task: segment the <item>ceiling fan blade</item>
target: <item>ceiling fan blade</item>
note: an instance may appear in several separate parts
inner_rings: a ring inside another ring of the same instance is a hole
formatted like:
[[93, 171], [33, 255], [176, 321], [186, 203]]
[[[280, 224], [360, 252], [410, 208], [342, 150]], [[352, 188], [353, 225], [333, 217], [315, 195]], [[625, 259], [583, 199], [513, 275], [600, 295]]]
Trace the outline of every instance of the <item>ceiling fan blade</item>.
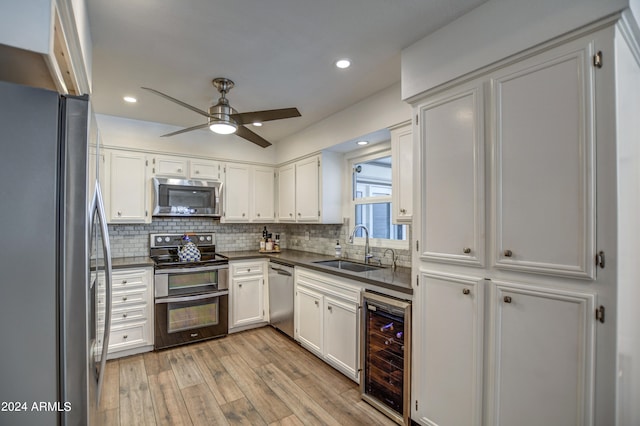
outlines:
[[282, 109], [266, 110], [232, 114], [230, 117], [235, 120], [239, 124], [247, 124], [257, 122], [262, 122], [283, 119], [297, 117], [301, 116], [301, 115], [297, 108], [286, 108]]
[[151, 88], [141, 87], [143, 89], [151, 92], [166, 99], [178, 104], [197, 113], [202, 115], [206, 117], [210, 117], [209, 113], [198, 108], [183, 102], [168, 95]]
[[265, 148], [271, 145], [271, 143], [255, 133], [245, 127], [240, 125], [237, 129], [235, 134], [241, 137], [262, 147]]
[[183, 133], [208, 127], [210, 123], [204, 123], [206, 124], [202, 124], [183, 129], [170, 133], [162, 135], [161, 137], [168, 137]]

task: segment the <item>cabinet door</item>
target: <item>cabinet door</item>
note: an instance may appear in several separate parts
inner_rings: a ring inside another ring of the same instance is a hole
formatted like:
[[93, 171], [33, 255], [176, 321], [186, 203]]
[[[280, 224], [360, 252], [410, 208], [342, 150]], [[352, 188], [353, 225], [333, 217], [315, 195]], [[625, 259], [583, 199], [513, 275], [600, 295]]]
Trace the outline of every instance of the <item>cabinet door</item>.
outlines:
[[296, 204], [296, 218], [298, 221], [311, 222], [316, 222], [320, 220], [319, 195], [319, 161], [318, 157], [313, 157], [296, 163], [296, 178], [295, 182], [296, 186], [295, 194]]
[[299, 286], [296, 289], [296, 329], [295, 334], [298, 341], [306, 348], [317, 355], [323, 357], [322, 348], [323, 324], [322, 317], [323, 301], [322, 296], [318, 293], [305, 287]]
[[392, 166], [392, 185], [393, 223], [411, 223], [413, 212], [413, 198], [412, 194], [413, 188], [413, 134], [411, 124], [409, 123], [401, 127], [391, 130]]
[[593, 364], [594, 342], [594, 296], [589, 294], [557, 291], [497, 282], [492, 290], [494, 340], [493, 345], [492, 385], [493, 403], [489, 405], [490, 424], [529, 426], [542, 425], [591, 425], [593, 408], [592, 385], [594, 378]]
[[483, 321], [483, 281], [478, 278], [422, 273], [421, 285], [417, 287], [416, 301], [414, 305], [415, 319], [414, 323], [416, 339], [414, 353], [420, 363], [414, 363], [413, 380], [416, 398], [419, 402], [414, 418], [419, 419], [425, 424], [478, 426], [482, 425]]
[[296, 192], [295, 165], [293, 164], [281, 167], [278, 171], [278, 218], [280, 222], [292, 221], [296, 220], [295, 196]]
[[573, 277], [594, 278], [595, 270], [593, 265], [595, 216], [594, 191], [595, 175], [593, 129], [594, 116], [593, 103], [593, 68], [590, 64], [589, 46], [579, 45], [573, 42], [502, 70], [492, 77], [492, 108], [495, 144], [495, 263], [497, 267]]
[[216, 161], [200, 160], [190, 160], [189, 177], [192, 179], [197, 179], [212, 180], [216, 181], [220, 180], [220, 163]]
[[253, 209], [252, 220], [260, 222], [272, 222], [275, 218], [275, 199], [274, 192], [275, 184], [274, 169], [267, 167], [255, 167], [253, 170]]
[[421, 161], [423, 169], [422, 177], [421, 228], [422, 258], [426, 260], [466, 264], [480, 266], [484, 265], [484, 150], [482, 98], [481, 83], [475, 83], [463, 88], [458, 88], [419, 107], [422, 157]]
[[148, 189], [146, 159], [145, 155], [140, 153], [120, 151], [111, 151], [110, 156], [109, 179], [109, 223], [146, 223], [150, 222], [147, 205], [147, 197]]
[[250, 170], [249, 166], [242, 164], [236, 164], [228, 163], [226, 166], [226, 179], [225, 198], [226, 202], [224, 208], [223, 216], [226, 221], [236, 221], [245, 222], [249, 220], [250, 179]]
[[241, 326], [256, 323], [264, 320], [264, 279], [262, 275], [254, 276], [245, 277], [232, 279], [232, 315], [231, 322], [233, 327]]
[[153, 175], [158, 176], [178, 177], [187, 178], [187, 160], [179, 157], [168, 157], [158, 156], [153, 159]]
[[333, 298], [325, 295], [324, 314], [324, 356], [326, 361], [352, 379], [358, 382], [358, 348], [359, 344], [358, 333], [358, 305], [354, 303]]

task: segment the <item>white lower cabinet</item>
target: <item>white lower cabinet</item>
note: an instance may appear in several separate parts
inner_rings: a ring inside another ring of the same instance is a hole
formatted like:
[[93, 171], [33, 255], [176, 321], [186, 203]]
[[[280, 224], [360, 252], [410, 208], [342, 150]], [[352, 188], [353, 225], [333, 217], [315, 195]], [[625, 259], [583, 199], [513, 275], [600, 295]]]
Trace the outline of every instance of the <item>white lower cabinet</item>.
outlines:
[[[593, 425], [593, 395], [595, 338], [595, 294], [565, 290], [423, 271], [419, 285], [416, 289], [413, 377], [413, 419], [420, 424], [431, 426], [442, 425]], [[484, 315], [484, 300], [488, 314]]]
[[447, 275], [441, 275], [422, 272], [421, 285], [417, 287], [414, 306], [414, 321], [417, 339], [414, 343], [413, 384], [413, 395], [425, 397], [418, 403], [414, 419], [426, 425], [461, 425], [478, 426], [482, 425], [483, 326], [484, 282], [481, 278]]
[[495, 281], [490, 293], [493, 304], [491, 326], [493, 337], [491, 348], [493, 355], [492, 369], [489, 374], [492, 402], [488, 407], [489, 424], [529, 426], [538, 425], [593, 425], [593, 409], [592, 398], [594, 376], [595, 326], [595, 296], [590, 294], [546, 289]]
[[267, 298], [268, 292], [266, 291], [267, 281], [267, 261], [259, 260], [230, 262], [231, 280], [229, 300], [230, 331], [239, 331], [257, 325], [261, 325], [268, 320], [267, 309]]
[[[153, 268], [128, 268], [114, 270], [112, 276], [112, 291], [111, 296], [112, 308], [108, 352], [108, 359], [120, 357], [153, 350], [154, 340], [154, 316], [153, 285]], [[105, 316], [105, 303], [104, 299], [99, 299], [97, 309], [99, 327], [103, 331]], [[104, 276], [101, 275], [98, 285], [104, 287]], [[102, 343], [99, 338], [98, 344]]]
[[356, 382], [359, 382], [359, 318], [360, 294], [361, 288], [325, 274], [310, 271], [300, 268], [296, 268], [295, 327], [295, 339], [299, 341], [301, 345]]

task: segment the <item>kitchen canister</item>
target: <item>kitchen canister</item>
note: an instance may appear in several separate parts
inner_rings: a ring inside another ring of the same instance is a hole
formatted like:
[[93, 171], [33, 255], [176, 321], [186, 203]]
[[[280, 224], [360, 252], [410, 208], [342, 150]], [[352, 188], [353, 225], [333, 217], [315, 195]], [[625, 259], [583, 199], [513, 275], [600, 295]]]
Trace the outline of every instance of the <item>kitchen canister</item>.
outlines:
[[178, 250], [178, 255], [181, 262], [198, 262], [201, 258], [201, 254], [197, 246], [190, 240], [189, 236], [185, 235], [181, 238], [183, 239], [183, 244]]

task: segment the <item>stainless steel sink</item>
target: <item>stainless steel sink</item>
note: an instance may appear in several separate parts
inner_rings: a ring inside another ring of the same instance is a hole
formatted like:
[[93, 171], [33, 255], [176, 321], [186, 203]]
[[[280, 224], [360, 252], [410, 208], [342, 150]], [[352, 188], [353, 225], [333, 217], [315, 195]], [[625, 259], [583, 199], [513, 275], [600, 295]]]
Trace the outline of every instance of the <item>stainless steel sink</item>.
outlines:
[[349, 271], [354, 272], [363, 272], [375, 270], [382, 269], [383, 267], [348, 261], [346, 260], [324, 260], [326, 261], [321, 261], [311, 262], [316, 264], [335, 268]]

